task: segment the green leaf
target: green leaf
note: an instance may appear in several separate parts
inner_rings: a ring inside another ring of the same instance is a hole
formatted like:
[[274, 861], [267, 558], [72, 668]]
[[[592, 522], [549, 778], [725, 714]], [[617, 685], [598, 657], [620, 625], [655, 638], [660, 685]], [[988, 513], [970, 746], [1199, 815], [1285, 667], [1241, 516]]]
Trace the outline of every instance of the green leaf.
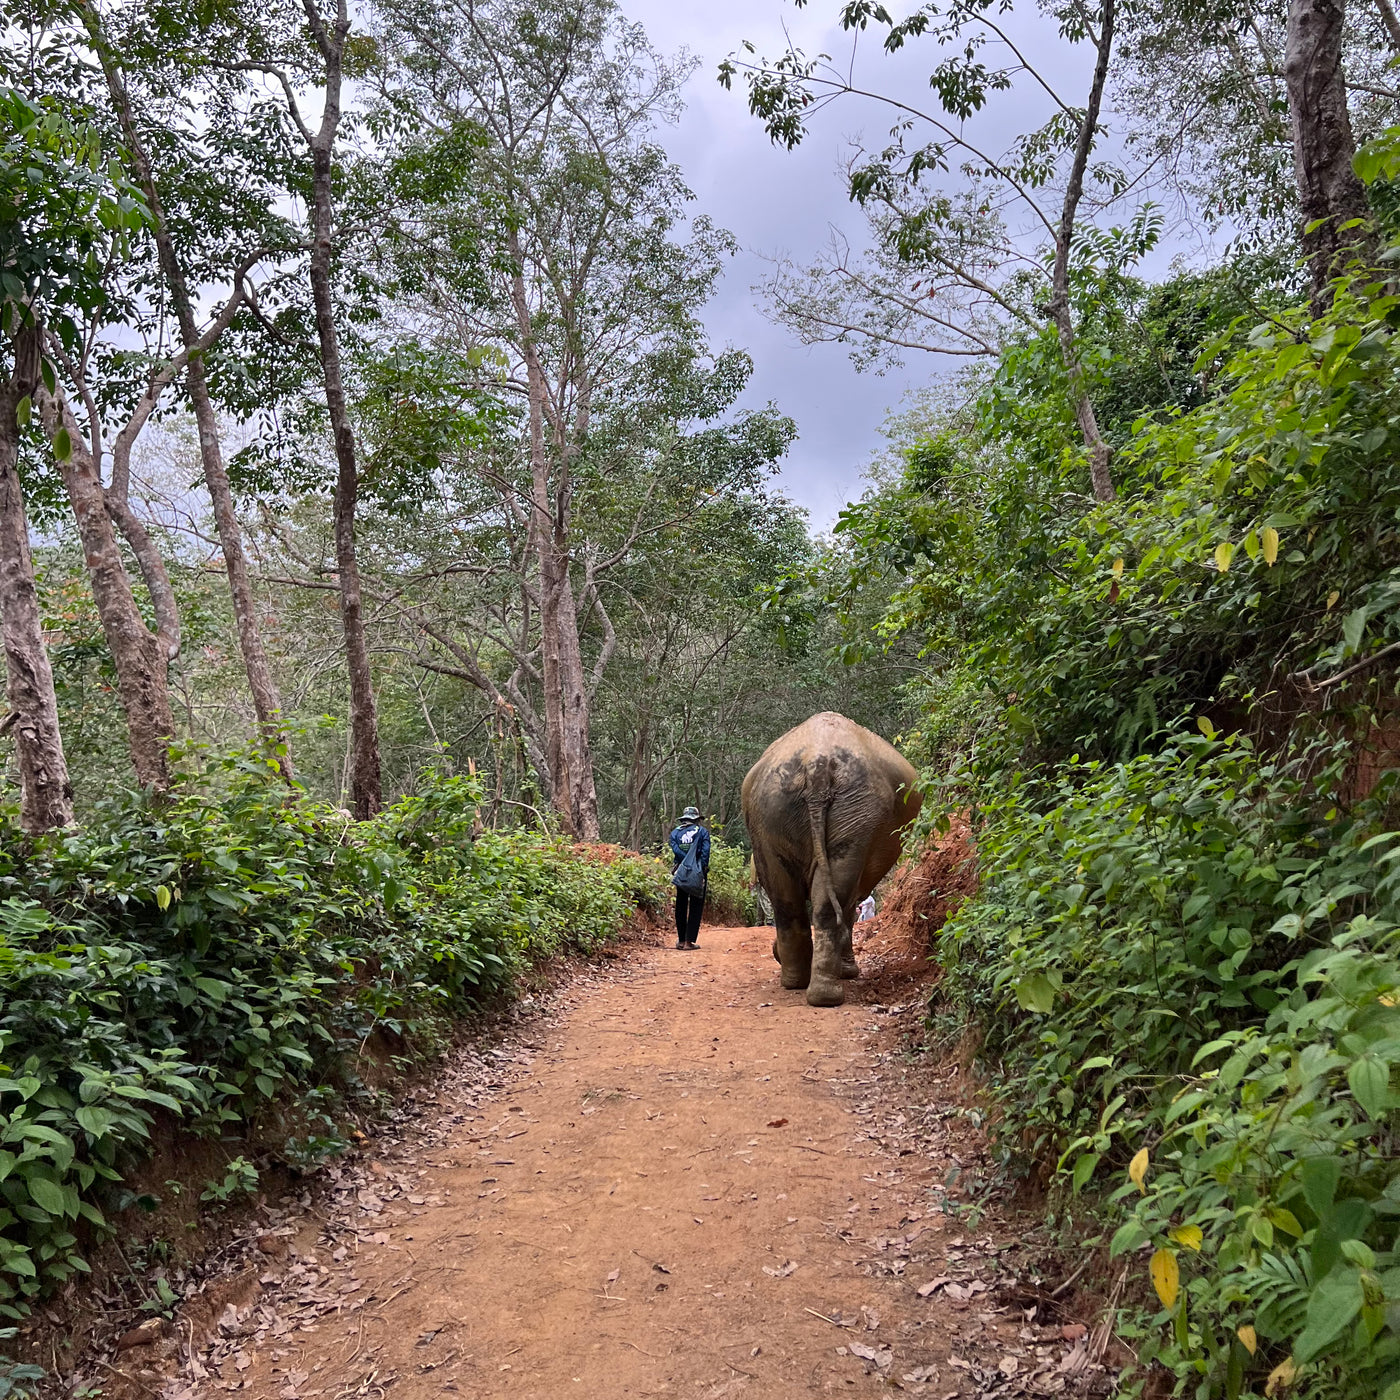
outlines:
[[1342, 1258], [1341, 1246], [1345, 1241], [1361, 1237], [1372, 1217], [1372, 1212], [1364, 1201], [1354, 1198], [1348, 1198], [1337, 1202], [1321, 1220], [1314, 1234], [1312, 1246], [1312, 1260], [1315, 1277], [1325, 1276]]
[[1304, 1159], [1300, 1172], [1304, 1196], [1310, 1209], [1321, 1219], [1329, 1212], [1333, 1204], [1342, 1169], [1340, 1161], [1333, 1155], [1316, 1155]]
[[16, 417], [19, 428], [24, 428], [29, 425], [32, 415], [32, 399], [30, 395], [26, 395], [21, 398], [16, 406]]
[[1079, 1193], [1092, 1177], [1100, 1158], [1100, 1154], [1088, 1153], [1080, 1156], [1074, 1167], [1072, 1177], [1073, 1190], [1075, 1194]]
[[1348, 652], [1353, 654], [1359, 649], [1366, 624], [1368, 615], [1368, 607], [1362, 606], [1349, 613], [1343, 622], [1342, 629], [1343, 638]]
[[1387, 1066], [1371, 1056], [1367, 1055], [1355, 1060], [1347, 1071], [1347, 1080], [1353, 1094], [1372, 1119], [1383, 1118], [1389, 1099], [1389, 1078]]
[[1294, 1342], [1292, 1354], [1297, 1361], [1306, 1362], [1315, 1358], [1342, 1334], [1360, 1311], [1364, 1298], [1360, 1272], [1353, 1266], [1341, 1265], [1316, 1284], [1309, 1299], [1304, 1330]]
[[79, 1125], [94, 1138], [99, 1139], [107, 1135], [116, 1121], [115, 1115], [103, 1108], [85, 1104], [77, 1109], [74, 1116]]
[[1021, 1009], [1039, 1014], [1047, 1014], [1053, 1009], [1055, 989], [1049, 978], [1042, 974], [1034, 974], [1017, 982], [1014, 990]]
[[1136, 1248], [1148, 1239], [1148, 1233], [1139, 1220], [1133, 1219], [1128, 1221], [1115, 1232], [1110, 1243], [1110, 1257], [1115, 1258], [1127, 1251]]
[[53, 1217], [62, 1217], [65, 1210], [65, 1197], [62, 1188], [56, 1183], [44, 1177], [35, 1176], [27, 1179], [26, 1184], [31, 1199], [43, 1210]]
[[65, 426], [60, 426], [55, 433], [52, 440], [52, 446], [56, 460], [60, 463], [66, 463], [71, 459], [73, 447], [70, 435]]

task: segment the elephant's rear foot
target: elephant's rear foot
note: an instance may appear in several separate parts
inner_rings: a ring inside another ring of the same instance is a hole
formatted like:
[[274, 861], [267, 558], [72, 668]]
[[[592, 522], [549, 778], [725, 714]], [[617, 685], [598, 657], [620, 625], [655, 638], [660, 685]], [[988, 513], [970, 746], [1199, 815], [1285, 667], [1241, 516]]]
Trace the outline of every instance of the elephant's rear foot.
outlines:
[[842, 980], [814, 974], [807, 989], [807, 1003], [815, 1007], [833, 1007], [843, 1005], [845, 998], [845, 990]]
[[781, 976], [781, 985], [786, 990], [800, 990], [808, 987], [811, 979], [811, 972], [810, 967], [798, 966], [794, 967], [784, 967]]
[[772, 955], [775, 961], [781, 962], [777, 938], [775, 937], [771, 946], [772, 951]]

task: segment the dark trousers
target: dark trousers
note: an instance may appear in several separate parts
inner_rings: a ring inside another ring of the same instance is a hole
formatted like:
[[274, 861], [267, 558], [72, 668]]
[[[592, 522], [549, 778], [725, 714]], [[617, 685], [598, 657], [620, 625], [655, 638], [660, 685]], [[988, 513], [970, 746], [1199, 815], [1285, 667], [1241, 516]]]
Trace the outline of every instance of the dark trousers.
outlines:
[[678, 941], [693, 944], [697, 942], [704, 902], [704, 896], [693, 896], [676, 888], [675, 897], [675, 910]]

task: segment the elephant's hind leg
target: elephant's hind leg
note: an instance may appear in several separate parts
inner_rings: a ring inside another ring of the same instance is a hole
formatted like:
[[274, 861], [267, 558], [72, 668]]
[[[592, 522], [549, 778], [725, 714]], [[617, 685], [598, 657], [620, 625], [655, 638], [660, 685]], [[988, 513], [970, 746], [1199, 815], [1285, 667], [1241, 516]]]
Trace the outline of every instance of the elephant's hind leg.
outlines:
[[774, 956], [781, 965], [781, 985], [787, 990], [798, 990], [808, 987], [812, 971], [813, 948], [805, 891], [782, 867], [768, 873], [772, 883], [766, 888], [774, 909], [776, 933], [773, 945]]
[[813, 944], [810, 930], [805, 917], [785, 921], [782, 913], [778, 913], [778, 934], [774, 945], [781, 968], [781, 984], [784, 989], [799, 990], [809, 986], [813, 957]]
[[844, 982], [859, 977], [859, 968], [854, 955], [851, 930], [853, 916], [858, 902], [857, 891], [866, 856], [864, 845], [853, 844], [829, 858], [830, 884], [840, 912], [826, 904], [820, 911], [814, 910], [814, 955], [807, 999], [812, 1006], [836, 1006], [845, 1003]]

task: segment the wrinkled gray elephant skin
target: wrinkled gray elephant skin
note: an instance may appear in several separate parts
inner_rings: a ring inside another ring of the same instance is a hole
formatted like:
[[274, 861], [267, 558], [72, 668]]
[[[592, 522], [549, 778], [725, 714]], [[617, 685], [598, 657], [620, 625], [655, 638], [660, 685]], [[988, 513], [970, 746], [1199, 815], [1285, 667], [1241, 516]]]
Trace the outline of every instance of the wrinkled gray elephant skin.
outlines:
[[899, 859], [903, 831], [922, 807], [915, 770], [889, 743], [838, 713], [819, 713], [771, 744], [747, 775], [742, 786], [742, 808], [753, 846], [756, 876], [773, 904], [777, 930], [773, 953], [781, 965], [783, 988], [807, 990], [807, 1001], [813, 1006], [836, 1006], [844, 1002], [844, 980], [859, 975], [850, 937], [855, 909]]

